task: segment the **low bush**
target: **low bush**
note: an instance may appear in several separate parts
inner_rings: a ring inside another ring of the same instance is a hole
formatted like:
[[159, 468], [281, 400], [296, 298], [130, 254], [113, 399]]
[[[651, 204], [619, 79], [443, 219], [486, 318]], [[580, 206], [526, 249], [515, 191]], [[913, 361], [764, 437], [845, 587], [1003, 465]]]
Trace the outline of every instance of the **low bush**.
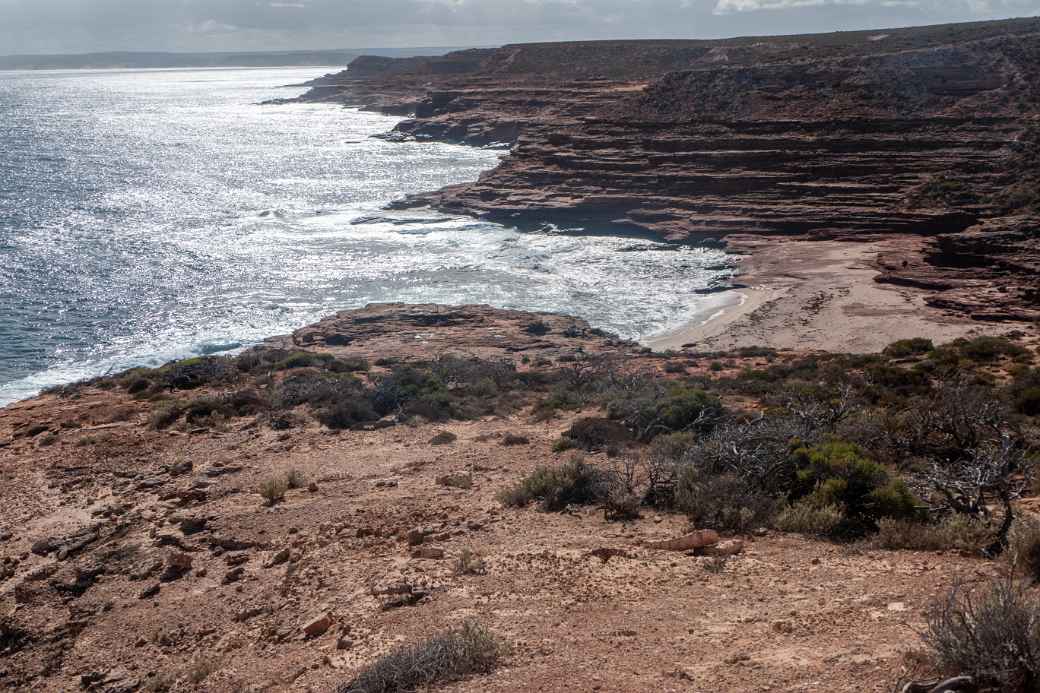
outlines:
[[658, 436], [651, 441], [644, 454], [644, 463], [647, 479], [644, 501], [647, 505], [663, 508], [675, 507], [675, 485], [680, 464], [689, 450], [697, 443], [695, 434], [682, 432]]
[[818, 507], [808, 503], [796, 503], [784, 508], [777, 516], [774, 522], [774, 526], [781, 531], [816, 536], [830, 536], [845, 519], [841, 509], [833, 505], [822, 506]]
[[904, 358], [913, 356], [926, 354], [934, 349], [934, 344], [930, 339], [920, 338], [907, 339], [899, 340], [888, 345], [883, 351], [884, 355], [893, 358]]
[[682, 467], [677, 479], [675, 491], [675, 505], [678, 510], [685, 513], [696, 527], [745, 532], [770, 523], [777, 510], [777, 501], [772, 497], [750, 486], [747, 481], [733, 474], [712, 475], [703, 473], [691, 464]]
[[649, 441], [657, 435], [688, 430], [704, 432], [711, 429], [723, 413], [722, 403], [717, 397], [702, 390], [678, 383], [651, 382], [639, 390], [612, 398], [607, 405], [609, 418], [622, 422], [633, 432], [638, 440]]
[[429, 444], [435, 446], [446, 445], [455, 442], [457, 439], [457, 435], [448, 431], [440, 431], [429, 440]]
[[528, 445], [530, 442], [529, 438], [523, 435], [512, 433], [507, 433], [502, 440], [502, 446], [513, 446]]
[[951, 515], [937, 522], [932, 523], [884, 518], [878, 522], [878, 532], [870, 541], [877, 548], [892, 550], [934, 551], [958, 550], [963, 551], [980, 551], [991, 542], [995, 531], [993, 527], [961, 515]]
[[289, 488], [289, 483], [285, 475], [279, 474], [268, 478], [261, 482], [259, 493], [264, 499], [267, 505], [272, 506], [284, 500], [286, 493]]
[[316, 416], [320, 423], [333, 430], [340, 430], [352, 428], [358, 425], [375, 421], [380, 418], [369, 401], [362, 396], [352, 396], [329, 404], [319, 409]]
[[1014, 522], [1011, 528], [1009, 538], [1009, 557], [1014, 567], [1035, 583], [1040, 582], [1040, 519], [1033, 515], [1020, 515]]
[[435, 480], [439, 485], [453, 488], [464, 489], [464, 490], [472, 488], [473, 484], [473, 480], [471, 475], [464, 473], [442, 475]]
[[842, 441], [831, 441], [809, 448], [800, 448], [793, 453], [797, 477], [791, 499], [818, 507], [835, 506], [840, 507], [845, 518], [835, 529], [835, 533], [849, 537], [858, 537], [877, 530], [877, 522], [883, 518], [911, 519], [920, 518], [919, 504], [903, 481], [892, 476], [885, 467], [866, 458], [858, 446]]
[[623, 444], [631, 439], [631, 434], [625, 426], [615, 421], [608, 419], [596, 417], [587, 417], [576, 420], [563, 435], [585, 450], [597, 450], [613, 445]]
[[1028, 355], [1027, 349], [1004, 337], [986, 336], [980, 336], [970, 340], [964, 339], [956, 340], [949, 345], [955, 347], [963, 357], [978, 363], [991, 363], [1003, 357], [1016, 358]]
[[183, 405], [177, 402], [162, 402], [152, 412], [149, 422], [151, 428], [158, 430], [162, 430], [167, 428], [178, 421], [183, 413]]
[[543, 336], [549, 333], [551, 330], [550, 326], [545, 322], [541, 320], [536, 320], [528, 324], [524, 327], [524, 331], [529, 334], [536, 336]]
[[285, 480], [287, 489], [299, 489], [304, 488], [307, 484], [307, 480], [302, 471], [294, 468], [287, 471], [285, 475]]
[[1040, 598], [1008, 577], [1001, 577], [973, 592], [963, 584], [955, 586], [946, 597], [933, 604], [928, 613], [926, 630], [923, 635], [927, 651], [939, 671], [949, 675], [965, 675], [973, 678], [975, 690], [1000, 691], [1007, 693], [1033, 693], [1040, 681]]
[[1015, 411], [1023, 415], [1035, 417], [1040, 416], [1040, 386], [1035, 387], [1024, 388], [1015, 395], [1014, 406]]
[[502, 644], [483, 626], [475, 621], [469, 620], [458, 627], [419, 643], [399, 648], [382, 657], [359, 673], [349, 682], [337, 688], [337, 693], [405, 693], [459, 680], [474, 674], [486, 674], [494, 669], [504, 651]]
[[499, 494], [499, 500], [506, 506], [523, 507], [535, 501], [539, 501], [542, 510], [549, 512], [564, 510], [568, 505], [584, 505], [596, 503], [604, 499], [607, 490], [605, 473], [576, 456], [558, 467], [540, 467], [518, 484], [505, 490]]
[[167, 364], [147, 374], [162, 386], [174, 390], [187, 390], [209, 385], [225, 384], [238, 380], [239, 370], [234, 361], [221, 357], [196, 357]]
[[314, 408], [319, 408], [342, 401], [363, 398], [367, 399], [368, 395], [362, 383], [351, 375], [331, 374], [305, 371], [288, 375], [273, 386], [268, 398], [271, 407], [277, 410], [291, 409], [306, 404]]

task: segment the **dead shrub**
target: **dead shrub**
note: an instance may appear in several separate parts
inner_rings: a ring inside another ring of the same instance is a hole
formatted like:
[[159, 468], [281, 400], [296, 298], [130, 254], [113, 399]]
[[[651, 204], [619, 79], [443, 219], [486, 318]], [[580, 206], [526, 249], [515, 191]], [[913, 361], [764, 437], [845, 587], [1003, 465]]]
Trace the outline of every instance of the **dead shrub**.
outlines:
[[286, 472], [285, 479], [286, 485], [288, 489], [297, 489], [304, 488], [307, 484], [306, 476], [299, 470], [294, 468]]
[[597, 417], [586, 417], [577, 420], [563, 436], [585, 450], [597, 450], [612, 445], [622, 444], [631, 440], [631, 434], [625, 426], [609, 419]]
[[453, 488], [464, 489], [464, 490], [472, 488], [473, 482], [472, 478], [469, 474], [461, 473], [456, 474], [447, 474], [436, 478], [436, 481], [439, 485]]
[[945, 674], [971, 676], [977, 690], [989, 690], [1013, 693], [1035, 692], [1040, 681], [1040, 599], [1007, 576], [998, 578], [973, 592], [963, 584], [956, 585], [947, 596], [933, 604], [928, 614], [926, 630], [922, 637], [937, 670]]
[[1034, 582], [1040, 582], [1040, 519], [1033, 515], [1025, 516], [1020, 515], [1013, 524], [1009, 534], [1010, 560], [1014, 566]]
[[487, 569], [486, 562], [480, 553], [468, 548], [464, 548], [458, 557], [455, 562], [454, 571], [456, 575], [481, 575], [485, 574]]
[[286, 493], [289, 488], [289, 484], [285, 475], [276, 475], [266, 479], [260, 484], [259, 493], [264, 499], [267, 505], [272, 506], [284, 500]]
[[459, 680], [474, 674], [486, 674], [494, 669], [503, 653], [504, 647], [484, 626], [473, 620], [467, 620], [458, 627], [419, 643], [399, 648], [382, 657], [358, 673], [354, 679], [338, 688], [336, 693], [402, 693]]
[[712, 475], [702, 473], [690, 464], [680, 470], [676, 485], [675, 498], [676, 508], [688, 515], [695, 526], [700, 527], [743, 532], [768, 524], [773, 518], [777, 509], [777, 500], [750, 486], [744, 479], [732, 474]]
[[184, 410], [182, 404], [175, 402], [163, 402], [153, 410], [149, 422], [150, 427], [156, 430], [162, 430], [167, 428], [179, 420]]

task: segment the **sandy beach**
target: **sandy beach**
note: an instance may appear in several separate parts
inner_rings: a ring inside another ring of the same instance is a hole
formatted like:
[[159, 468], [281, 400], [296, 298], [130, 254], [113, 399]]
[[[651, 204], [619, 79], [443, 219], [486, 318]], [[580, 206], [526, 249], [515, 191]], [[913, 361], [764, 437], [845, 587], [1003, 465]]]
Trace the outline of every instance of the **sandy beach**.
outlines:
[[780, 349], [875, 352], [896, 340], [923, 336], [941, 342], [983, 334], [1002, 334], [1021, 326], [1013, 323], [994, 324], [967, 319], [927, 306], [922, 290], [877, 283], [875, 260], [880, 252], [892, 252], [894, 240], [882, 240], [865, 242], [804, 240], [752, 237], [731, 238], [730, 249], [742, 256], [736, 282], [742, 287], [721, 293], [687, 326], [649, 338], [644, 343], [657, 350], [689, 348], [699, 350], [722, 350], [747, 346], [766, 346]]

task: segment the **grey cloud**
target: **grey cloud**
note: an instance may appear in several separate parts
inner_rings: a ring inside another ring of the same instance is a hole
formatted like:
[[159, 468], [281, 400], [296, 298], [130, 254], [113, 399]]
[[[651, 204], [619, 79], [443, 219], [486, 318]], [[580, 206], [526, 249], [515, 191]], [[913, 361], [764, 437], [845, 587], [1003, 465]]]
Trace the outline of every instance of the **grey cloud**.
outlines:
[[379, 46], [491, 45], [520, 41], [611, 38], [696, 37], [803, 32], [905, 25], [1037, 14], [1035, 0], [0, 0], [0, 53], [73, 52], [104, 50], [210, 50], [374, 47]]

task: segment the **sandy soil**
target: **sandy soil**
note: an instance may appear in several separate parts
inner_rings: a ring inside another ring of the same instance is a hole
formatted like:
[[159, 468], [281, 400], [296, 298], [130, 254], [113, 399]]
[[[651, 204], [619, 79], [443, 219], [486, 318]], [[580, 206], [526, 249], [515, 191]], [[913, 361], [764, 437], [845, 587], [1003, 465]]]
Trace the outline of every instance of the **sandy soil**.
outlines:
[[[641, 542], [677, 536], [685, 530], [683, 518], [649, 513], [629, 524], [608, 523], [597, 510], [555, 514], [501, 508], [494, 494], [540, 464], [556, 462], [551, 443], [569, 422], [532, 423], [527, 416], [330, 435], [316, 427], [282, 434], [236, 424], [216, 434], [147, 433], [134, 414], [129, 424], [108, 429], [103, 456], [79, 442], [93, 433], [69, 431], [44, 449], [15, 444], [1, 456], [5, 479], [3, 525], [12, 529], [4, 554], [24, 557], [0, 593], [0, 603], [31, 629], [33, 643], [5, 658], [5, 681], [20, 690], [76, 691], [83, 675], [146, 684], [181, 677], [177, 691], [328, 691], [395, 645], [424, 638], [468, 617], [478, 617], [513, 649], [497, 672], [444, 688], [461, 691], [889, 691], [932, 596], [959, 577], [970, 581], [994, 570], [993, 564], [954, 555], [854, 550], [790, 535], [749, 536], [746, 550], [716, 575], [705, 568], [711, 559], [643, 547]], [[67, 561], [35, 556], [28, 549], [40, 537], [69, 533], [87, 524], [97, 525], [103, 538]], [[285, 503], [266, 509], [255, 489], [270, 474], [294, 467], [318, 486], [290, 492]], [[161, 584], [148, 567], [182, 551], [191, 558], [190, 573]], [[452, 563], [466, 548], [480, 552], [488, 566], [484, 575], [456, 575]], [[423, 545], [445, 550], [444, 559], [413, 558], [405, 536], [413, 528], [428, 533]], [[396, 584], [427, 593], [413, 605], [388, 608]], [[435, 480], [446, 473], [472, 473], [473, 489], [445, 488]], [[301, 627], [326, 612], [333, 625], [318, 637], [306, 638]], [[451, 445], [431, 446], [428, 440], [441, 429], [459, 436]], [[503, 446], [505, 431], [529, 437], [529, 445]], [[71, 405], [80, 410], [105, 402], [105, 395], [93, 395]], [[205, 519], [205, 529], [190, 533], [181, 522], [185, 517]], [[603, 547], [626, 553], [605, 562], [590, 553]], [[98, 563], [105, 573], [74, 587]], [[203, 681], [185, 685], [192, 671], [208, 671]], [[189, 460], [192, 470], [180, 476], [169, 470]], [[8, 421], [26, 412], [18, 405], [6, 411]]]
[[700, 350], [722, 350], [745, 346], [766, 346], [783, 349], [839, 351], [865, 353], [878, 351], [895, 340], [913, 337], [929, 337], [938, 343], [962, 337], [1004, 333], [1023, 326], [1015, 323], [984, 323], [949, 314], [925, 305], [924, 291], [876, 283], [875, 259], [880, 252], [893, 252], [893, 239], [869, 242], [811, 241], [746, 237], [732, 240], [731, 246], [737, 253], [745, 253], [737, 281], [747, 287], [727, 292], [686, 327], [645, 340], [647, 345], [659, 350], [688, 346]]

